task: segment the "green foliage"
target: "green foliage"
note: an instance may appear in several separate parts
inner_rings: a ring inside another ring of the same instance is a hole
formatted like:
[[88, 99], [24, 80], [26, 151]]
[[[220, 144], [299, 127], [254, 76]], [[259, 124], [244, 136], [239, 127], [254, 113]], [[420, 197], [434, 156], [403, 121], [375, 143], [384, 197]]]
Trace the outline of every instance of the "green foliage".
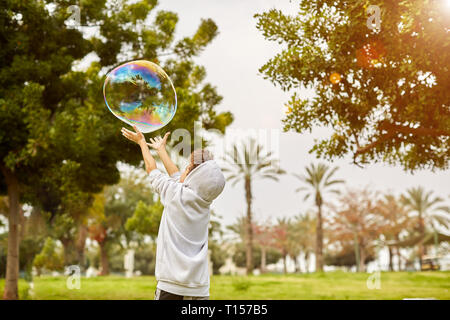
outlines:
[[338, 167], [331, 168], [323, 163], [316, 164], [312, 163], [305, 168], [306, 175], [300, 175], [294, 174], [305, 186], [297, 188], [295, 192], [306, 192], [303, 201], [309, 200], [307, 199], [312, 198], [317, 206], [322, 206], [324, 202], [324, 194], [328, 192], [330, 193], [339, 194], [339, 190], [335, 189], [331, 189], [337, 184], [343, 184], [345, 180], [338, 179], [334, 179], [334, 175], [338, 169]]
[[44, 239], [41, 237], [33, 237], [29, 236], [21, 240], [19, 248], [19, 270], [24, 270], [27, 277], [31, 277], [31, 272], [33, 264], [34, 258], [40, 253], [43, 248], [44, 243]]
[[[274, 158], [271, 152], [265, 151], [263, 146], [251, 137], [248, 141], [239, 144], [235, 144], [232, 151], [227, 153], [227, 157], [228, 167], [223, 168], [224, 172], [228, 173], [227, 179], [234, 185], [241, 181], [251, 180], [255, 178], [268, 179], [278, 181], [280, 175], [285, 174], [285, 171], [278, 167], [278, 160]], [[246, 197], [251, 196], [246, 189]]]
[[222, 238], [223, 234], [222, 225], [220, 221], [221, 216], [220, 216], [213, 211], [211, 211], [209, 227], [208, 232], [208, 247], [211, 253], [210, 257], [212, 262], [213, 274], [220, 274], [219, 270], [225, 263], [226, 259], [228, 255], [227, 251], [223, 248], [224, 242]]
[[[433, 191], [426, 191], [423, 187], [419, 186], [420, 187], [413, 187], [406, 190], [405, 194], [401, 196], [401, 201], [409, 211], [415, 214], [419, 220], [423, 219], [426, 228], [430, 230], [435, 230], [440, 227], [447, 229], [450, 229], [450, 207], [445, 205], [444, 199], [433, 195]], [[423, 223], [421, 220], [419, 223]]]
[[[283, 50], [259, 69], [265, 77], [286, 91], [305, 87], [315, 89], [315, 98], [302, 98], [296, 91], [287, 105], [288, 113], [284, 120], [285, 130], [291, 130], [301, 133], [310, 131], [317, 126], [330, 128], [334, 132], [326, 139], [317, 141], [311, 152], [330, 160], [350, 154], [358, 164], [382, 161], [392, 164], [400, 164], [406, 170], [412, 171], [420, 168], [445, 169], [449, 167], [450, 151], [450, 116], [448, 88], [450, 84], [449, 68], [450, 62], [450, 40], [447, 27], [450, 13], [442, 7], [444, 2], [418, 0], [406, 1], [379, 0], [374, 2], [365, 1], [300, 0], [298, 15], [289, 16], [275, 9], [256, 15], [257, 27], [267, 40], [279, 42]], [[378, 5], [381, 9], [381, 29], [370, 30], [366, 25], [369, 15], [365, 12], [369, 5]], [[341, 76], [341, 81], [332, 82], [329, 77], [335, 73]]]
[[[128, 243], [131, 240], [138, 238], [139, 236], [134, 230], [127, 227], [127, 222], [137, 211], [139, 216], [144, 219], [148, 219], [146, 208], [152, 207], [153, 201], [153, 195], [148, 185], [145, 180], [145, 175], [140, 171], [131, 171], [122, 178], [118, 184], [106, 188], [104, 192], [104, 206], [103, 215], [94, 219], [95, 223], [100, 224], [106, 231], [106, 241], [119, 243], [123, 240]], [[155, 221], [159, 224], [159, 219]], [[156, 224], [154, 228], [159, 227]]]
[[86, 254], [86, 269], [90, 267], [92, 267], [96, 269], [100, 269], [100, 265], [99, 260], [100, 260], [99, 255], [99, 248], [95, 246], [96, 247], [93, 246], [89, 247], [88, 247], [85, 254]]
[[110, 272], [115, 273], [124, 273], [124, 260], [125, 250], [123, 247], [116, 243], [109, 243], [106, 248], [108, 255], [109, 259], [108, 264], [109, 262], [109, 268]]
[[[212, 85], [203, 82], [207, 74], [203, 67], [195, 65], [193, 60], [214, 38], [218, 33], [216, 24], [210, 19], [202, 20], [199, 27], [193, 36], [175, 42], [175, 29], [178, 19], [175, 13], [163, 11], [155, 12], [154, 21], [149, 20], [158, 1], [120, 1], [120, 5], [111, 10], [109, 1], [86, 0], [81, 3], [81, 23], [85, 25], [98, 26], [98, 34], [90, 35], [83, 33], [81, 28], [66, 27], [65, 22], [69, 17], [68, 6], [77, 3], [73, 1], [26, 1], [6, 0], [6, 10], [2, 10], [0, 35], [4, 41], [0, 51], [0, 128], [0, 165], [10, 167], [18, 176], [23, 187], [22, 200], [42, 207], [46, 211], [58, 215], [71, 202], [71, 194], [99, 193], [103, 186], [115, 183], [120, 179], [116, 164], [119, 160], [137, 166], [141, 161], [141, 156], [136, 147], [121, 137], [120, 128], [123, 124], [110, 114], [105, 106], [101, 92], [105, 71], [128, 59], [143, 58], [160, 63], [174, 81], [178, 96], [178, 114], [166, 129], [171, 130], [181, 127], [193, 131], [193, 123], [201, 117], [205, 127], [214, 127], [223, 132], [233, 119], [229, 112], [218, 113], [213, 109], [222, 100]], [[99, 58], [85, 70], [75, 71], [73, 67], [90, 53]], [[6, 192], [3, 177], [0, 182], [1, 191]]]
[[48, 237], [45, 242], [43, 247], [40, 253], [35, 256], [34, 260], [33, 265], [38, 271], [40, 274], [43, 270], [54, 271], [61, 271], [64, 266], [64, 260], [62, 255], [57, 245], [55, 240], [49, 237]]
[[2, 233], [4, 234], [0, 234], [0, 278], [4, 278], [6, 274], [7, 251], [7, 233]]
[[143, 245], [139, 246], [135, 252], [134, 268], [136, 272], [138, 270], [144, 275], [155, 275], [156, 251], [156, 247], [152, 244], [150, 245]]
[[133, 231], [143, 235], [149, 235], [155, 238], [158, 233], [159, 225], [164, 207], [159, 201], [153, 204], [147, 204], [142, 201], [139, 201], [133, 214], [127, 221], [125, 226], [126, 230]]

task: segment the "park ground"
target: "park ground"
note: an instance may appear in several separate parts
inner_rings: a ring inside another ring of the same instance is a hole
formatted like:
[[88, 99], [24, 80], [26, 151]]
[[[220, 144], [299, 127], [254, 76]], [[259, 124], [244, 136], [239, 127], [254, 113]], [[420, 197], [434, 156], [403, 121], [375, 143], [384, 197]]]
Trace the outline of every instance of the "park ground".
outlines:
[[[310, 299], [317, 300], [344, 299], [393, 299], [416, 298], [434, 298], [442, 300], [450, 300], [450, 272], [381, 272], [380, 277], [380, 289], [368, 289], [367, 280], [370, 274], [358, 273], [330, 272], [332, 273], [321, 273], [282, 275], [267, 274], [258, 276], [243, 277], [231, 276], [212, 276], [211, 281], [211, 299], [221, 300], [232, 299], [272, 299], [276, 300], [293, 299]], [[129, 279], [119, 276], [114, 276], [90, 278], [81, 278], [81, 288], [69, 290], [66, 285], [66, 277], [45, 277], [34, 277], [34, 290], [30, 292], [28, 284], [22, 278], [19, 282], [19, 294], [21, 299], [51, 300], [68, 299], [85, 299], [89, 300], [102, 299], [108, 300], [113, 299], [153, 299], [156, 283], [155, 278], [150, 276], [137, 277]], [[4, 279], [0, 279], [0, 292], [3, 292]]]

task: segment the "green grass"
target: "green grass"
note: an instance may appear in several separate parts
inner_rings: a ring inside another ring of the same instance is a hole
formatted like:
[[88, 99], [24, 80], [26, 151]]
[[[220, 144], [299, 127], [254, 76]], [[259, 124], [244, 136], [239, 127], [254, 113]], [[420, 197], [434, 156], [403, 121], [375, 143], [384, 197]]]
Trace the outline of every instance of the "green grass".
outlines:
[[[290, 275], [266, 275], [246, 277], [220, 276], [212, 276], [211, 281], [211, 299], [353, 299], [398, 299], [420, 297], [450, 300], [450, 272], [409, 272], [381, 273], [381, 289], [367, 289], [366, 281], [370, 274], [357, 273], [331, 272], [333, 273]], [[81, 290], [69, 290], [66, 286], [66, 277], [35, 277], [34, 282], [34, 295], [27, 298], [28, 286], [24, 280], [19, 280], [19, 290], [21, 298], [44, 299], [153, 299], [156, 284], [155, 277], [140, 277], [129, 279], [122, 277], [111, 276], [86, 279], [81, 278]], [[0, 279], [0, 292], [3, 292], [4, 279]]]

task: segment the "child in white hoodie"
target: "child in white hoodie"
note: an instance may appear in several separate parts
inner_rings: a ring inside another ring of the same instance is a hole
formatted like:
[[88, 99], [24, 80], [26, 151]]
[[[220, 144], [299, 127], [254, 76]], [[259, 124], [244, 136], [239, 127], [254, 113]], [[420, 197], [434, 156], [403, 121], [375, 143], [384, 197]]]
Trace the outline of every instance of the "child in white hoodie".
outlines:
[[225, 186], [225, 179], [220, 168], [212, 158], [211, 153], [205, 150], [196, 150], [191, 154], [190, 163], [182, 174], [170, 158], [165, 148], [169, 132], [162, 138], [151, 139], [149, 145], [156, 150], [164, 165], [168, 174], [164, 174], [156, 168], [156, 163], [151, 155], [144, 137], [135, 126], [135, 133], [122, 127], [122, 135], [140, 145], [152, 189], [160, 195], [160, 200], [164, 207], [159, 229], [157, 242], [155, 275], [157, 280], [156, 300], [209, 299], [208, 242], [208, 230], [210, 214], [210, 206], [213, 200], [219, 196]]

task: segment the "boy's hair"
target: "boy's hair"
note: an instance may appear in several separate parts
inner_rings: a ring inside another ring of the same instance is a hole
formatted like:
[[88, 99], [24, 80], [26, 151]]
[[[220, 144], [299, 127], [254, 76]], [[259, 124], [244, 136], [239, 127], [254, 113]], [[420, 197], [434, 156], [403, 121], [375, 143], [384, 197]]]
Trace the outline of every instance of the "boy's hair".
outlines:
[[205, 149], [197, 149], [192, 152], [190, 158], [190, 171], [191, 171], [201, 164], [209, 160], [213, 160], [213, 156], [211, 152]]

